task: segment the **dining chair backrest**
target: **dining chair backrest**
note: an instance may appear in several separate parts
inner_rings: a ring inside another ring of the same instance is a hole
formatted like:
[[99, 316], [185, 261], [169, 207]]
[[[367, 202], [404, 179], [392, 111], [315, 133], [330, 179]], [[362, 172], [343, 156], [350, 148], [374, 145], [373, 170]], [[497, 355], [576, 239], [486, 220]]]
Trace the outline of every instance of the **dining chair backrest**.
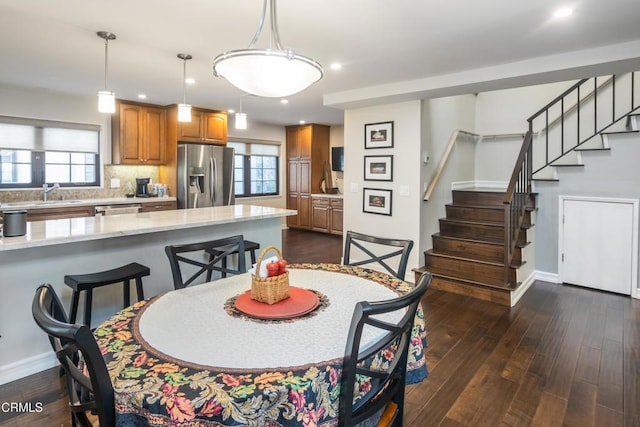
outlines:
[[[227, 274], [236, 274], [247, 273], [243, 235], [229, 237], [215, 240], [187, 244], [166, 246], [165, 251], [169, 259], [175, 289], [181, 289], [193, 283], [204, 274], [207, 281], [211, 280], [211, 272], [216, 271]], [[233, 268], [222, 262], [227, 256], [237, 253], [237, 267]], [[187, 269], [188, 264], [191, 268]]]
[[[394, 239], [379, 237], [368, 235], [352, 231], [347, 231], [344, 250], [343, 263], [346, 265], [358, 266], [376, 263], [383, 267], [387, 272], [404, 281], [408, 260], [413, 245], [413, 240]], [[352, 246], [364, 252], [365, 258], [356, 261], [352, 261]], [[391, 259], [397, 259], [398, 264], [397, 269], [392, 268], [388, 263]], [[366, 243], [380, 245], [374, 248]], [[375, 252], [383, 252], [378, 254]]]
[[[338, 426], [353, 426], [381, 413], [388, 407], [395, 408], [391, 425], [402, 426], [405, 383], [409, 346], [417, 308], [431, 281], [431, 274], [425, 271], [420, 278], [415, 288], [406, 294], [390, 300], [374, 302], [359, 301], [355, 307], [347, 339], [341, 377]], [[363, 342], [362, 337], [364, 328], [368, 331], [380, 331], [380, 337], [372, 342]], [[392, 322], [384, 319], [385, 314], [394, 312], [402, 316], [400, 320]], [[367, 377], [370, 382], [366, 387], [360, 387], [356, 391], [357, 380], [361, 384]]]
[[99, 348], [90, 328], [86, 325], [68, 323], [67, 316], [61, 303], [52, 286], [46, 283], [37, 288], [32, 304], [32, 314], [39, 327], [48, 334], [53, 349], [64, 371], [72, 418], [72, 425], [93, 426], [86, 413], [90, 411], [97, 414], [100, 426], [115, 426], [114, 394], [107, 368]]

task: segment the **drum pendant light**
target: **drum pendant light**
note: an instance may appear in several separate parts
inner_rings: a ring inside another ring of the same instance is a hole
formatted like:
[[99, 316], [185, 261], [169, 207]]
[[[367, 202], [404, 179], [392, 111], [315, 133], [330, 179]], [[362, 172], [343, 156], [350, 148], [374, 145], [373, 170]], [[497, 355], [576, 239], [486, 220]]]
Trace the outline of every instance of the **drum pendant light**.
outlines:
[[188, 54], [180, 53], [176, 56], [183, 60], [183, 103], [178, 105], [178, 122], [191, 122], [191, 105], [186, 103], [186, 61], [192, 59], [192, 55]]
[[107, 90], [108, 64], [108, 44], [109, 40], [115, 40], [117, 35], [106, 31], [98, 31], [97, 36], [105, 40], [105, 62], [104, 85], [104, 90], [98, 92], [98, 112], [111, 114], [115, 112], [115, 93]]
[[[323, 68], [319, 63], [308, 57], [296, 54], [292, 49], [286, 49], [282, 47], [279, 34], [276, 13], [276, 0], [264, 0], [262, 15], [258, 28], [248, 48], [225, 52], [219, 55], [214, 59], [213, 70], [214, 75], [223, 77], [244, 92], [250, 94], [263, 97], [284, 97], [300, 92], [323, 77]], [[270, 36], [270, 48], [262, 49], [252, 48], [260, 37], [267, 15], [267, 6], [269, 2]]]

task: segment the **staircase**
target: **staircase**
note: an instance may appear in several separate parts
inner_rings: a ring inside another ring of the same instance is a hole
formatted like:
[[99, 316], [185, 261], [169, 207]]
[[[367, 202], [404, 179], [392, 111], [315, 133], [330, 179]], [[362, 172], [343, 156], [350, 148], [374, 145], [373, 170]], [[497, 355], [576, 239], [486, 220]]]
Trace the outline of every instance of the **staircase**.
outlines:
[[518, 235], [512, 260], [505, 279], [504, 261], [505, 257], [504, 244], [505, 231], [504, 226], [504, 192], [485, 190], [454, 190], [451, 204], [446, 205], [446, 217], [439, 220], [440, 232], [432, 235], [433, 248], [424, 252], [425, 266], [415, 272], [428, 271], [433, 275], [432, 288], [460, 294], [509, 306], [514, 304], [521, 284], [527, 274], [523, 254], [529, 244], [531, 234], [527, 231], [533, 226], [532, 217], [535, 207], [535, 197], [531, 197], [527, 204], [523, 222]]

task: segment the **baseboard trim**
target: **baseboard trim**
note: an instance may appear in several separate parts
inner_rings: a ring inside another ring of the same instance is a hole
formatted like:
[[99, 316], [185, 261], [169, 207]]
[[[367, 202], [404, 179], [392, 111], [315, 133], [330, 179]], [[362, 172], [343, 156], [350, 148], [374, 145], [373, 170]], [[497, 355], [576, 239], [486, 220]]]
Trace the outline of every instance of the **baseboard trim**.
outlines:
[[537, 276], [535, 271], [533, 271], [511, 295], [511, 307], [515, 306], [517, 303], [535, 281]]
[[539, 280], [547, 282], [555, 283], [559, 284], [561, 282], [557, 273], [544, 272], [540, 271], [535, 271], [535, 280]]
[[477, 180], [473, 181], [452, 182], [451, 187], [452, 190], [471, 190], [476, 188], [493, 189], [499, 190], [506, 191], [508, 186], [508, 182], [500, 181], [484, 181]]
[[0, 385], [8, 383], [28, 376], [57, 366], [59, 364], [55, 355], [52, 351], [33, 356], [4, 366], [0, 366]]

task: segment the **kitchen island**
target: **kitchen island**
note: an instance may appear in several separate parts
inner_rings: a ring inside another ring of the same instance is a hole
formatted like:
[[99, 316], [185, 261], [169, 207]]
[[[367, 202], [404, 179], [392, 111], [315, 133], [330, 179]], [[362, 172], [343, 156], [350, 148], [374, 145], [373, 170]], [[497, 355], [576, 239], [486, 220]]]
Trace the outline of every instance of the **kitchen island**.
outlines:
[[[52, 367], [57, 363], [45, 334], [36, 326], [31, 314], [31, 303], [37, 286], [43, 283], [52, 284], [68, 311], [72, 291], [63, 282], [64, 275], [97, 272], [133, 262], [138, 262], [150, 267], [151, 275], [143, 279], [145, 295], [148, 298], [173, 289], [170, 267], [163, 248], [167, 245], [194, 242], [242, 234], [246, 239], [258, 242], [263, 248], [269, 245], [281, 246], [281, 217], [296, 214], [291, 210], [248, 205], [231, 205], [218, 207], [67, 219], [28, 222], [26, 236], [5, 237], [0, 240], [0, 384]], [[98, 324], [119, 310], [122, 305], [122, 286], [112, 285], [94, 290], [92, 324]]]

